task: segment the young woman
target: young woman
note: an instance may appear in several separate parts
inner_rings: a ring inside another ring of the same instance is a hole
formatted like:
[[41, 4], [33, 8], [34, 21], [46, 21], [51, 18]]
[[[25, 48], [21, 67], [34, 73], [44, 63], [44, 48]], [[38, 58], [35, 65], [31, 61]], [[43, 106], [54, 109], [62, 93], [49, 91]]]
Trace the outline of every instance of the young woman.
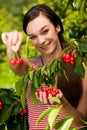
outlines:
[[[60, 19], [48, 6], [44, 5], [37, 5], [33, 7], [25, 14], [23, 24], [23, 28], [24, 32], [28, 35], [32, 43], [35, 47], [38, 50], [42, 53], [41, 57], [35, 58], [37, 59], [32, 60], [25, 58], [23, 58], [23, 64], [19, 67], [15, 65], [14, 66], [10, 64], [10, 61], [12, 57], [17, 58], [15, 57], [15, 53], [16, 51], [21, 58], [20, 49], [22, 41], [22, 35], [20, 32], [16, 31], [10, 32], [6, 32], [2, 33], [2, 39], [5, 44], [6, 44], [7, 48], [7, 56], [9, 61], [10, 67], [14, 73], [15, 73], [21, 76], [30, 68], [28, 67], [33, 67], [42, 66], [47, 64], [55, 59], [59, 58], [60, 53], [65, 46], [65, 42], [62, 35], [63, 33], [63, 27], [62, 23]], [[87, 77], [87, 73], [85, 73], [85, 78], [81, 79], [74, 74], [72, 65], [68, 64], [67, 63], [68, 67], [67, 72], [69, 79], [69, 81], [65, 81], [67, 80], [62, 76], [63, 77], [57, 77], [57, 83], [56, 87], [60, 88], [60, 93], [57, 95], [61, 100], [63, 107], [60, 113], [61, 113], [59, 118], [62, 118], [66, 116], [73, 115], [77, 116], [79, 118], [85, 119], [87, 115], [87, 104], [86, 100], [87, 94], [87, 83], [86, 79]], [[55, 105], [50, 102], [50, 106], [46, 97], [46, 93], [40, 93], [40, 97], [38, 97], [39, 106], [38, 107], [34, 105], [30, 98], [30, 90], [32, 86], [29, 84], [27, 92], [27, 96], [28, 114], [28, 118], [30, 130], [43, 130], [46, 125], [48, 119], [44, 119], [38, 126], [35, 126], [36, 121], [40, 114], [46, 109], [52, 106], [52, 107]], [[83, 123], [77, 119], [73, 121], [72, 126], [76, 127], [80, 127], [84, 124]], [[52, 96], [50, 93], [49, 95], [49, 100]], [[85, 71], [87, 72], [87, 67]]]

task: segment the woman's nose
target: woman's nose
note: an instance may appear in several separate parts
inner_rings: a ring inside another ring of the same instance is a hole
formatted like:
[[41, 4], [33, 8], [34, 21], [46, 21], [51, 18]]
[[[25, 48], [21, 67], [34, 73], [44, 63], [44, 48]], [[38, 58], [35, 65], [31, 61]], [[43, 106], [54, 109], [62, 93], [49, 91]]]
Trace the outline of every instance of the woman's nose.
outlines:
[[44, 44], [45, 42], [45, 40], [43, 36], [38, 36], [38, 43], [40, 44]]

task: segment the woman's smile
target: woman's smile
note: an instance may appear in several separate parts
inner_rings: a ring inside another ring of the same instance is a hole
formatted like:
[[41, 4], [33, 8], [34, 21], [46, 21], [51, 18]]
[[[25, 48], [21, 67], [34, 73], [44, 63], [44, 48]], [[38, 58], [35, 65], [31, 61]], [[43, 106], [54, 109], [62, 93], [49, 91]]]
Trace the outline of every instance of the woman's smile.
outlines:
[[49, 49], [51, 42], [50, 42], [46, 44], [40, 47], [40, 48], [44, 50], [45, 48], [45, 50]]

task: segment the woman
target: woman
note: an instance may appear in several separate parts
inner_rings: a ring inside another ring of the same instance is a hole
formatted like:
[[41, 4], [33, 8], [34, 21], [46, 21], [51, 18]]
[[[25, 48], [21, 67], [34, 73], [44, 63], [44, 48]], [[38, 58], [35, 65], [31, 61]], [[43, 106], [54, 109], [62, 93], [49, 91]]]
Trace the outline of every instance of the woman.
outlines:
[[[33, 67], [42, 66], [47, 64], [55, 59], [59, 58], [60, 53], [65, 46], [65, 42], [62, 35], [63, 33], [63, 27], [62, 23], [60, 19], [48, 6], [44, 5], [37, 5], [33, 7], [25, 14], [23, 24], [23, 28], [24, 32], [28, 35], [32, 43], [38, 51], [39, 50], [42, 54], [42, 56], [37, 58], [33, 60], [30, 60], [26, 58], [23, 58], [23, 64], [19, 67], [16, 65], [9, 64], [13, 72], [21, 76], [27, 71], [29, 67]], [[67, 63], [68, 67], [67, 73], [69, 78], [69, 82], [68, 83], [64, 77], [57, 77], [57, 83], [56, 87], [60, 88], [60, 93], [57, 95], [61, 100], [63, 107], [61, 111], [63, 117], [71, 115], [74, 115], [80, 118], [84, 119], [87, 115], [87, 105], [86, 101], [87, 91], [87, 84], [86, 80], [87, 76], [86, 72], [84, 79], [81, 79], [74, 74], [72, 65], [68, 64]], [[43, 130], [46, 125], [48, 119], [44, 119], [36, 128], [35, 124], [38, 117], [43, 111], [49, 107], [47, 98], [46, 97], [46, 93], [40, 93], [40, 97], [38, 97], [39, 107], [36, 107], [33, 103], [30, 98], [30, 91], [31, 85], [29, 85], [27, 93], [27, 97], [28, 113], [28, 118], [29, 122], [30, 130]], [[6, 44], [7, 48], [7, 54], [9, 62], [10, 63], [10, 61], [13, 57], [16, 58], [15, 56], [15, 52], [17, 52], [20, 58], [21, 56], [20, 52], [20, 48], [22, 41], [22, 35], [21, 33], [17, 31], [12, 31], [14, 32], [8, 32], [2, 33], [2, 39], [5, 44]], [[77, 119], [73, 121], [72, 126], [77, 127], [79, 127], [83, 125], [83, 123]], [[49, 100], [52, 96], [50, 93], [49, 95]], [[87, 71], [87, 67], [86, 70]]]

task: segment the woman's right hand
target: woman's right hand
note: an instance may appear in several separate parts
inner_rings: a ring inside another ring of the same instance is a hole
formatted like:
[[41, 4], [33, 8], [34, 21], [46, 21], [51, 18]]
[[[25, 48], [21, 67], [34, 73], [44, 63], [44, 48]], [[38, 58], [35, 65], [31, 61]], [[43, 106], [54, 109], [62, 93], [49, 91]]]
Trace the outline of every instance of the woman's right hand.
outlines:
[[4, 44], [8, 47], [13, 51], [15, 52], [19, 51], [22, 41], [22, 33], [17, 31], [14, 31], [10, 32], [6, 32], [2, 33], [1, 37]]

